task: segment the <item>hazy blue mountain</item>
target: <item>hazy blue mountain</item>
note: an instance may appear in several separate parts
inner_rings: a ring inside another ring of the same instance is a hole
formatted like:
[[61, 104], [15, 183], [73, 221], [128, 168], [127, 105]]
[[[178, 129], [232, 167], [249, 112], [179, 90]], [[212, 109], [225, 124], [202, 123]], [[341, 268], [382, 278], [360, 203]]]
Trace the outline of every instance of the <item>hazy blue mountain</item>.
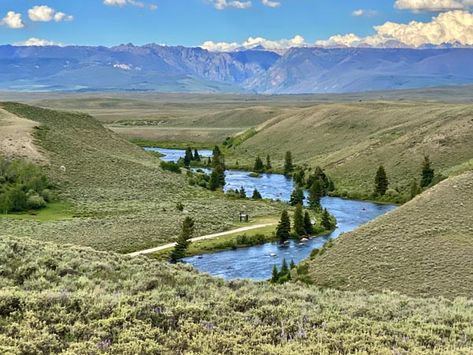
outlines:
[[473, 49], [459, 48], [411, 49], [395, 48], [385, 49], [363, 48], [293, 48], [282, 55], [259, 48], [228, 53], [217, 53], [198, 48], [174, 47], [155, 45], [136, 46], [129, 44], [113, 47], [59, 46], [37, 47], [0, 46], [0, 90], [148, 90], [168, 92], [251, 92], [280, 94], [285, 93], [337, 93], [391, 89], [412, 88], [473, 83]]
[[290, 50], [267, 71], [263, 74], [248, 80], [245, 86], [261, 93], [337, 93], [414, 88], [473, 83], [473, 66], [468, 63], [473, 63], [473, 49], [424, 49], [388, 48], [384, 49], [366, 48], [299, 48]]

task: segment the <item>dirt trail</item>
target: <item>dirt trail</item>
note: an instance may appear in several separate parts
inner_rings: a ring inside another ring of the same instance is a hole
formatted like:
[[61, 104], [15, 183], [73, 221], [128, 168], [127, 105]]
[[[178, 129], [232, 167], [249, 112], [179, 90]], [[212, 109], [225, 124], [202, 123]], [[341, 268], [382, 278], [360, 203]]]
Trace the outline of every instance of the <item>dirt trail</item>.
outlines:
[[[266, 227], [271, 226], [276, 224], [274, 223], [268, 223], [264, 224], [259, 224], [240, 228], [224, 232], [193, 238], [190, 240], [193, 242], [212, 239], [219, 237], [252, 230]], [[171, 243], [163, 245], [153, 248], [144, 250], [131, 253], [126, 255], [134, 257], [141, 255], [152, 254], [164, 250], [172, 248], [177, 244], [175, 243]]]

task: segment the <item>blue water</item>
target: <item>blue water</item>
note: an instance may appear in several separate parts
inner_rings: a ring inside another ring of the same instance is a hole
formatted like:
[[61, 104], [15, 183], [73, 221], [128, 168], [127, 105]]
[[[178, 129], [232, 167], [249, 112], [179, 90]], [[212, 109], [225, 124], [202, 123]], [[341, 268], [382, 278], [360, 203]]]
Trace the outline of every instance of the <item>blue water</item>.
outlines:
[[[152, 152], [156, 152], [162, 154], [161, 160], [168, 162], [172, 161], [177, 162], [180, 158], [184, 158], [185, 156], [185, 150], [179, 149], [170, 149], [160, 148], [148, 147], [150, 148], [145, 148], [144, 147], [145, 151]], [[212, 151], [210, 150], [198, 150], [200, 157], [205, 158], [211, 157], [212, 155]]]
[[[184, 261], [191, 264], [199, 271], [222, 277], [228, 280], [235, 279], [267, 280], [271, 275], [273, 265], [280, 266], [284, 258], [289, 262], [293, 260], [296, 264], [308, 257], [313, 249], [320, 248], [328, 241], [337, 237], [342, 233], [348, 232], [396, 208], [394, 205], [388, 205], [330, 197], [324, 197], [321, 205], [337, 218], [337, 229], [328, 235], [311, 239], [301, 244], [292, 240], [288, 246], [282, 246], [277, 243], [267, 243], [262, 245], [213, 253], [185, 258]], [[249, 197], [256, 187], [264, 198], [284, 201], [288, 201], [294, 186], [292, 179], [279, 174], [264, 174], [259, 177], [250, 177], [247, 171], [227, 170], [226, 175], [226, 183], [225, 190], [244, 187]], [[171, 161], [171, 154], [174, 158], [183, 156], [183, 151], [159, 149], [160, 153], [166, 155], [161, 159]]]

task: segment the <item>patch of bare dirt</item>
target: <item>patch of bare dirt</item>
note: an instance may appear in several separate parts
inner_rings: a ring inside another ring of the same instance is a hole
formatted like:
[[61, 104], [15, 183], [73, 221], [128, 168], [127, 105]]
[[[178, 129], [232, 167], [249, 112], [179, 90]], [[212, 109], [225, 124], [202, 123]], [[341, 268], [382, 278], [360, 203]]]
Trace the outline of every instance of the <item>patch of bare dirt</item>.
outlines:
[[27, 119], [16, 116], [0, 108], [0, 154], [8, 157], [25, 158], [39, 162], [46, 162], [46, 158], [40, 151], [38, 147], [34, 144], [33, 131], [34, 127], [39, 125], [38, 123]]

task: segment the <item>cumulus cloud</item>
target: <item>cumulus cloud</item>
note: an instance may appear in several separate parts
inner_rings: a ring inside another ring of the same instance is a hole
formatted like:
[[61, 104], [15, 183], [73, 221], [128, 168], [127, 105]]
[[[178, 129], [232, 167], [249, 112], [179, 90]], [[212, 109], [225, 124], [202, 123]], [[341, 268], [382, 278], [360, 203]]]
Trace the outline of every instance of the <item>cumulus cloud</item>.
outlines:
[[16, 43], [16, 45], [21, 46], [63, 46], [63, 44], [59, 42], [56, 42], [43, 39], [36, 38], [32, 37], [34, 38], [29, 38], [28, 40], [21, 42]]
[[241, 9], [246, 9], [251, 7], [253, 2], [249, 1], [229, 0], [213, 0], [212, 2], [214, 3], [214, 7], [219, 10], [222, 10], [230, 8]]
[[464, 10], [468, 8], [473, 5], [473, 0], [396, 0], [394, 7], [401, 10], [410, 10], [416, 12], [428, 11], [439, 12], [455, 10]]
[[359, 17], [373, 17], [377, 15], [378, 15], [378, 11], [369, 9], [358, 9], [352, 12], [352, 16]]
[[51, 7], [44, 5], [39, 6], [35, 6], [28, 10], [28, 15], [31, 21], [38, 22], [48, 22], [53, 21], [57, 22], [66, 21], [72, 21], [74, 16], [66, 15], [65, 13], [57, 11]]
[[141, 8], [146, 8], [153, 11], [157, 10], [158, 6], [155, 4], [147, 4], [143, 2], [135, 0], [103, 0], [103, 4], [108, 6], [112, 6], [123, 7], [129, 5]]
[[1, 26], [5, 26], [14, 29], [19, 29], [24, 28], [24, 24], [22, 19], [22, 15], [13, 11], [9, 11], [4, 18], [0, 20], [0, 24]]
[[210, 51], [219, 52], [228, 52], [246, 49], [250, 49], [260, 47], [270, 50], [278, 51], [285, 50], [292, 47], [301, 47], [308, 46], [308, 44], [302, 36], [296, 34], [292, 39], [270, 40], [266, 39], [262, 37], [250, 37], [242, 43], [232, 42], [219, 42], [207, 41], [202, 44], [201, 47]]
[[262, 0], [262, 4], [265, 6], [272, 8], [276, 8], [281, 6], [281, 3], [278, 1], [266, 0]]
[[315, 45], [322, 46], [340, 46], [357, 47], [361, 46], [382, 47], [400, 46], [407, 47], [420, 47], [427, 45], [456, 44], [467, 46], [473, 46], [473, 14], [467, 11], [461, 11], [458, 10], [440, 13], [429, 22], [423, 22], [413, 21], [406, 24], [402, 24], [391, 22], [387, 22], [382, 25], [374, 27], [376, 34], [368, 37], [360, 37], [354, 34], [338, 35], [333, 36], [326, 40], [317, 41]]

